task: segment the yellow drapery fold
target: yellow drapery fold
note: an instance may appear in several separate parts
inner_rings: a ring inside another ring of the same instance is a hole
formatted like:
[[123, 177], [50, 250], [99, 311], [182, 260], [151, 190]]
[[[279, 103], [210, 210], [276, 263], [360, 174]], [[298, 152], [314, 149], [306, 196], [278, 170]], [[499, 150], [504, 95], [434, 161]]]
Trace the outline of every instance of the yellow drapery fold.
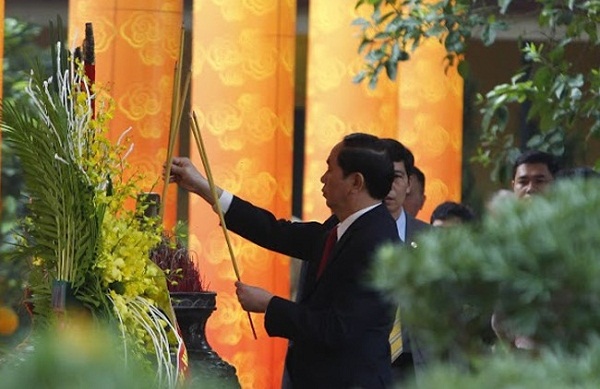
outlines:
[[[193, 71], [192, 108], [197, 114], [216, 185], [272, 211], [279, 217], [289, 218], [291, 214], [293, 89], [295, 18], [295, 1], [205, 1], [195, 0], [193, 15]], [[213, 348], [225, 359], [236, 367], [239, 380], [243, 388], [276, 388], [280, 386], [286, 343], [283, 339], [269, 338], [264, 329], [263, 315], [252, 314], [259, 340], [254, 340], [247, 316], [238, 303], [234, 287], [235, 276], [224, 237], [219, 227], [217, 215], [197, 196], [190, 196], [190, 247], [201, 257], [201, 268], [211, 289], [217, 291], [218, 308], [207, 323], [208, 339]], [[280, 296], [289, 297], [289, 259], [260, 248], [232, 233], [231, 238], [243, 282], [262, 287]], [[196, 166], [202, 166], [198, 151], [192, 148], [191, 154]]]
[[413, 53], [410, 61], [400, 63], [397, 82], [391, 82], [382, 74], [375, 90], [369, 90], [366, 81], [358, 85], [352, 83], [352, 78], [362, 66], [363, 58], [358, 54], [359, 28], [350, 24], [358, 16], [368, 17], [373, 8], [365, 5], [354, 11], [353, 4], [343, 0], [314, 0], [310, 2], [306, 119], [305, 170], [303, 200], [304, 218], [322, 220], [330, 214], [321, 195], [321, 184], [319, 179], [325, 168], [325, 161], [332, 146], [348, 133], [360, 131], [383, 137], [396, 138], [412, 150], [417, 164], [425, 173], [427, 201], [418, 217], [427, 221], [434, 207], [445, 200], [460, 201], [462, 148], [462, 108], [463, 80], [458, 74], [455, 67], [445, 68], [443, 47], [435, 40], [428, 41]]
[[463, 130], [463, 78], [458, 74], [456, 66], [446, 67], [445, 57], [446, 53], [445, 49], [436, 39], [428, 39], [412, 55], [409, 61], [400, 63], [398, 73], [400, 83], [398, 106], [399, 113], [398, 128], [399, 138], [415, 155], [415, 163], [426, 175], [426, 202], [418, 217], [428, 222], [432, 212], [437, 205], [448, 200], [460, 202], [461, 198]]
[[382, 77], [376, 89], [370, 90], [365, 83], [357, 85], [352, 82], [352, 78], [361, 68], [363, 61], [357, 52], [358, 39], [354, 38], [358, 32], [357, 28], [351, 25], [352, 20], [367, 11], [367, 7], [361, 7], [358, 11], [354, 11], [354, 4], [345, 0], [312, 0], [309, 7], [308, 66], [306, 110], [305, 175], [303, 189], [303, 219], [308, 220], [324, 220], [331, 214], [321, 194], [320, 178], [326, 169], [326, 160], [332, 147], [342, 139], [344, 135], [354, 132], [364, 132], [383, 137], [397, 137], [397, 84]]
[[[183, 3], [179, 0], [69, 0], [69, 41], [71, 46], [79, 46], [84, 36], [85, 22], [92, 22], [94, 32], [96, 60], [96, 83], [115, 100], [116, 110], [110, 124], [110, 137], [115, 141], [131, 126], [128, 138], [132, 140], [134, 148], [128, 159], [133, 170], [144, 172], [148, 176], [143, 185], [145, 190], [162, 193], [162, 165], [166, 161], [174, 70], [179, 51], [180, 33], [183, 22]], [[176, 189], [173, 185], [168, 191], [165, 206], [165, 227], [174, 225], [176, 214]]]

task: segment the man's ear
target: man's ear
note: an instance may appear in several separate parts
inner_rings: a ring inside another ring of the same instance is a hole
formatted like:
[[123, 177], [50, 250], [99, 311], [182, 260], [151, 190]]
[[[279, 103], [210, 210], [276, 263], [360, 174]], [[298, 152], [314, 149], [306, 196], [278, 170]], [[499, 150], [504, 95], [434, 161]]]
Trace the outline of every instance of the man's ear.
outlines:
[[365, 186], [365, 181], [364, 177], [362, 173], [356, 172], [352, 174], [352, 190], [358, 192], [360, 192]]

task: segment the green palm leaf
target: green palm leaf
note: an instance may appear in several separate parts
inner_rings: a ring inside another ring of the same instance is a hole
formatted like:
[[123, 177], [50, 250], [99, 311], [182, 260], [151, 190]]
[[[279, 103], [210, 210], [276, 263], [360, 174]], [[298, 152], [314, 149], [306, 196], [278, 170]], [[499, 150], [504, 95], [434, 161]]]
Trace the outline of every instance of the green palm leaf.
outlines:
[[39, 69], [33, 72], [28, 90], [35, 107], [33, 111], [25, 107], [4, 103], [2, 128], [5, 140], [14, 151], [22, 164], [24, 175], [25, 189], [30, 199], [28, 206], [32, 220], [27, 235], [31, 245], [37, 248], [33, 251], [22, 251], [23, 256], [34, 255], [43, 261], [47, 274], [39, 276], [42, 283], [38, 294], [46, 295], [53, 279], [69, 282], [76, 295], [93, 306], [108, 306], [97, 300], [105, 300], [98, 278], [97, 273], [92, 271], [101, 221], [94, 202], [95, 190], [78, 161], [75, 149], [89, 149], [89, 145], [77, 143], [93, 139], [93, 135], [80, 137], [76, 134], [77, 122], [85, 122], [86, 118], [77, 117], [76, 109], [68, 104], [75, 101], [70, 94], [80, 85], [70, 80], [71, 75], [59, 67], [67, 65], [66, 57], [54, 61], [55, 72], [52, 78], [45, 77]]

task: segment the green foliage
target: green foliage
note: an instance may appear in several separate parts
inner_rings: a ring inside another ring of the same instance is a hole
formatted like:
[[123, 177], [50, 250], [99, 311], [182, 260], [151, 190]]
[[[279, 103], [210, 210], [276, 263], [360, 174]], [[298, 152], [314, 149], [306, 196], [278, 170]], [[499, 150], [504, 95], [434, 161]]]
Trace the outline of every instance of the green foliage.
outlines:
[[442, 358], [452, 351], [452, 356], [468, 361], [491, 352], [490, 346], [481, 340], [489, 326], [492, 311], [503, 316], [502, 326], [512, 333], [530, 337], [541, 348], [576, 352], [589, 342], [590, 337], [600, 334], [600, 262], [597, 248], [600, 244], [600, 217], [597, 210], [600, 206], [600, 182], [589, 181], [558, 182], [549, 194], [526, 200], [506, 200], [493, 215], [488, 215], [478, 227], [462, 226], [449, 229], [438, 229], [419, 237], [416, 248], [388, 247], [382, 251], [375, 272], [376, 284], [388, 293], [401, 307], [403, 320], [431, 349], [432, 354]]
[[[3, 101], [21, 101], [26, 86], [24, 61], [30, 53], [40, 49], [33, 42], [39, 34], [39, 27], [24, 23], [7, 17], [4, 21], [5, 34], [4, 63], [3, 78], [4, 76], [3, 95]], [[20, 211], [23, 205], [18, 201], [20, 185], [20, 168], [14, 154], [6, 144], [2, 142], [2, 204], [3, 204], [1, 229], [0, 234], [3, 238], [15, 226], [16, 216]], [[3, 246], [4, 240], [0, 244], [0, 252], [7, 249]]]
[[5, 36], [4, 45], [4, 63], [3, 76], [4, 80], [3, 89], [3, 99], [28, 104], [25, 92], [29, 71], [33, 66], [31, 59], [36, 57], [40, 58], [44, 67], [49, 69], [50, 61], [50, 57], [39, 56], [43, 49], [40, 43], [41, 26], [25, 22], [12, 18], [4, 19]]
[[[544, 37], [540, 42], [530, 42], [523, 37], [522, 53], [529, 63], [506, 83], [499, 84], [486, 94], [479, 96], [480, 111], [483, 116], [481, 144], [473, 160], [486, 165], [492, 164], [494, 179], [505, 162], [512, 163], [518, 152], [513, 137], [506, 132], [510, 106], [527, 102], [531, 104], [527, 120], [537, 126], [539, 133], [530, 139], [521, 140], [529, 147], [548, 151], [556, 155], [576, 154], [579, 150], [564, 150], [578, 143], [584, 148], [586, 144], [580, 140], [600, 136], [600, 69], [593, 62], [582, 70], [576, 65], [589, 62], [592, 54], [600, 49], [600, 38], [598, 31], [600, 20], [600, 1], [535, 0], [538, 10], [537, 23]], [[464, 77], [465, 67], [461, 65], [469, 40], [477, 33], [486, 46], [495, 43], [497, 32], [511, 27], [509, 13], [515, 1], [509, 0], [487, 1], [477, 0], [435, 1], [413, 0], [389, 0], [371, 1], [359, 0], [356, 7], [372, 7], [371, 19], [359, 18], [353, 23], [361, 27], [362, 35], [358, 51], [364, 54], [365, 68], [356, 76], [355, 81], [369, 80], [369, 86], [375, 87], [384, 68], [389, 78], [395, 79], [398, 61], [409, 59], [411, 53], [427, 38], [438, 39], [447, 49], [447, 65], [459, 63], [459, 70]], [[575, 43], [586, 46], [576, 56], [569, 50]]]
[[[26, 191], [30, 197], [28, 208], [32, 215], [26, 227], [29, 248], [22, 251], [23, 262], [31, 258], [45, 263], [52, 273], [42, 275], [39, 283], [30, 284], [36, 300], [46, 299], [49, 291], [49, 281], [53, 279], [69, 281], [75, 290], [84, 289], [88, 295], [102, 296], [98, 289], [99, 281], [92, 282], [88, 277], [94, 265], [95, 252], [102, 215], [97, 214], [94, 199], [94, 189], [79, 161], [81, 151], [76, 146], [88, 145], [74, 134], [77, 128], [73, 118], [77, 108], [72, 106], [65, 107], [65, 94], [72, 91], [66, 88], [58, 94], [60, 79], [64, 75], [69, 64], [66, 60], [60, 64], [53, 64], [53, 78], [48, 79], [43, 70], [38, 67], [33, 71], [27, 93], [38, 109], [33, 111], [29, 105], [18, 105], [4, 100], [2, 112], [3, 120], [2, 126], [4, 138], [20, 161], [22, 167]], [[39, 303], [36, 307], [37, 312], [45, 312]], [[38, 266], [32, 266], [32, 278], [36, 269], [43, 269]], [[84, 147], [86, 153], [90, 151]]]
[[113, 144], [108, 138], [108, 125], [113, 113], [111, 99], [103, 99], [95, 111], [96, 90], [85, 73], [83, 63], [66, 49], [61, 34], [63, 30], [59, 19], [56, 31], [51, 24], [51, 35], [56, 38], [56, 45], [52, 47], [52, 70], [49, 77], [39, 64], [31, 72], [26, 90], [30, 105], [4, 102], [2, 113], [2, 129], [4, 139], [18, 157], [23, 169], [24, 184], [29, 200], [27, 207], [29, 215], [23, 222], [22, 243], [14, 253], [21, 263], [29, 264], [28, 288], [35, 315], [36, 332], [63, 319], [64, 312], [80, 307], [97, 320], [112, 318], [112, 323], [120, 328], [128, 355], [144, 358], [149, 366], [148, 374], [154, 369], [158, 383], [174, 387], [177, 380], [177, 369], [171, 362], [171, 352], [180, 346], [181, 340], [175, 330], [175, 323], [163, 272], [149, 260], [149, 251], [160, 242], [159, 218], [143, 218], [141, 214], [127, 209], [126, 204], [140, 192], [141, 174], [129, 175], [125, 181], [127, 146], [118, 142]]
[[443, 1], [409, 0], [384, 0], [374, 1], [358, 0], [355, 8], [371, 6], [373, 10], [370, 18], [357, 18], [353, 23], [361, 28], [362, 35], [358, 51], [365, 56], [365, 68], [355, 78], [356, 83], [368, 78], [370, 87], [376, 86], [380, 74], [385, 68], [388, 78], [395, 80], [398, 61], [408, 60], [411, 53], [427, 39], [434, 38], [443, 43], [448, 53], [446, 58], [449, 65], [455, 63], [465, 51], [467, 42], [475, 30], [480, 30], [480, 38], [487, 44], [493, 43], [498, 31], [506, 29], [506, 23], [493, 14], [493, 10], [500, 15], [504, 14], [507, 5], [492, 7], [471, 0]]
[[[153, 374], [149, 374], [149, 360], [139, 358], [127, 351], [119, 334], [115, 332], [115, 324], [102, 321], [91, 321], [89, 317], [74, 315], [65, 316], [60, 326], [50, 327], [43, 331], [31, 334], [17, 347], [5, 354], [0, 353], [0, 376], [2, 380], [0, 387], [7, 389], [38, 388], [57, 389], [79, 389], [83, 388], [106, 389], [122, 388], [141, 389], [165, 389], [169, 386], [159, 383]], [[203, 371], [191, 368], [185, 377], [181, 376], [176, 387], [180, 389], [193, 388], [220, 389], [240, 386], [232, 384], [231, 380], [218, 374], [207, 374], [207, 367]], [[189, 362], [213, 367], [215, 361], [207, 360]]]
[[125, 360], [125, 350], [117, 335], [103, 327], [84, 322], [61, 329], [54, 328], [35, 337], [27, 340], [27, 346], [14, 351], [0, 366], [0, 376], [2, 376], [2, 387], [8, 389], [44, 387], [49, 388], [140, 388], [160, 388], [141, 362], [131, 358]]
[[[29, 105], [25, 92], [29, 70], [31, 66], [29, 59], [42, 49], [34, 43], [39, 36], [41, 27], [19, 21], [11, 18], [6, 18], [4, 22], [5, 34], [4, 48], [3, 89], [3, 102], [21, 106]], [[2, 189], [2, 215], [0, 227], [0, 253], [6, 253], [15, 242], [11, 239], [10, 231], [17, 227], [17, 219], [24, 214], [24, 199], [21, 195], [22, 185], [22, 174], [20, 165], [15, 154], [6, 142], [2, 142], [2, 175], [1, 179]], [[49, 58], [41, 63], [49, 64]]]
[[[0, 294], [4, 302], [11, 305], [15, 305], [22, 300], [26, 268], [26, 263], [12, 261], [11, 252], [18, 243], [11, 232], [18, 228], [18, 218], [24, 215], [26, 198], [22, 195], [23, 183], [21, 166], [16, 155], [6, 142], [2, 142], [1, 147], [2, 164], [1, 162], [2, 208], [0, 222]], [[4, 27], [3, 102], [21, 106], [29, 106], [25, 91], [29, 70], [32, 66], [28, 59], [35, 56], [41, 49], [37, 42], [41, 31], [41, 27], [10, 18], [4, 18]], [[50, 63], [49, 58], [41, 57], [43, 66], [47, 67]]]
[[452, 365], [444, 365], [436, 366], [418, 379], [418, 385], [414, 383], [409, 388], [430, 389], [474, 389], [489, 388], [552, 389], [577, 388], [596, 388], [600, 379], [600, 341], [596, 338], [582, 350], [581, 355], [571, 355], [558, 351], [544, 350], [537, 358], [531, 358], [526, 354], [505, 353], [500, 350], [491, 357], [480, 360], [470, 372]]

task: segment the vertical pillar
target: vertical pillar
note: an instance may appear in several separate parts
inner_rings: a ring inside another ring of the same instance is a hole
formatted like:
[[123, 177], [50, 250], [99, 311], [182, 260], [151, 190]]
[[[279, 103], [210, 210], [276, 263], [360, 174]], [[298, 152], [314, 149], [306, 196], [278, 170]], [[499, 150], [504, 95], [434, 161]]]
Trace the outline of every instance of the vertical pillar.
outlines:
[[[212, 171], [217, 185], [273, 212], [279, 217], [290, 218], [291, 202], [294, 37], [295, 33], [295, 1], [207, 1], [195, 0], [193, 15], [193, 83], [192, 106], [198, 117]], [[238, 303], [234, 287], [235, 276], [225, 241], [217, 217], [209, 206], [196, 196], [190, 196], [190, 245], [202, 261], [200, 267], [211, 289], [217, 291], [218, 308], [207, 324], [209, 342], [221, 356], [236, 367], [243, 388], [279, 388], [287, 342], [282, 339], [268, 337], [264, 330], [263, 315], [251, 314], [259, 339], [253, 339], [247, 316]], [[231, 233], [231, 237], [243, 282], [260, 286], [280, 296], [289, 296], [289, 260], [259, 247]], [[202, 167], [198, 152], [192, 145], [191, 156], [197, 167]]]
[[[134, 149], [128, 158], [133, 171], [144, 173], [147, 177], [143, 183], [144, 189], [162, 193], [162, 166], [166, 160], [175, 62], [178, 58], [181, 27], [183, 23], [183, 5], [181, 0], [69, 0], [69, 34], [71, 47], [80, 45], [84, 35], [85, 22], [92, 22], [94, 30], [96, 61], [96, 84], [111, 96], [116, 104], [116, 110], [110, 124], [110, 138], [116, 140], [128, 128], [133, 127], [128, 136], [134, 144]], [[172, 185], [165, 200], [165, 225], [170, 226], [174, 223], [176, 215], [176, 188]]]
[[326, 169], [326, 160], [332, 147], [346, 135], [353, 132], [364, 132], [383, 137], [397, 137], [397, 85], [382, 76], [376, 89], [370, 90], [366, 83], [354, 84], [351, 79], [361, 69], [363, 61], [357, 51], [359, 39], [353, 39], [359, 30], [350, 24], [362, 12], [367, 12], [370, 7], [362, 7], [355, 11], [353, 3], [346, 0], [312, 0], [309, 8], [308, 67], [306, 113], [306, 131], [303, 218], [307, 220], [323, 220], [331, 214], [321, 194], [320, 177]]

